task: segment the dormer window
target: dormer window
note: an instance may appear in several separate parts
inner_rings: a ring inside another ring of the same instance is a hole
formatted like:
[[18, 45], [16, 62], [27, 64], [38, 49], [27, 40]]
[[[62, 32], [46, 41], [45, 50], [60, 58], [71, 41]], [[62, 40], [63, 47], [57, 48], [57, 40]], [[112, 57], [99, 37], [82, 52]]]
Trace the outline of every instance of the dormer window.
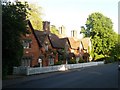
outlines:
[[26, 36], [30, 36], [28, 35], [31, 34], [30, 28], [28, 24], [26, 27]]

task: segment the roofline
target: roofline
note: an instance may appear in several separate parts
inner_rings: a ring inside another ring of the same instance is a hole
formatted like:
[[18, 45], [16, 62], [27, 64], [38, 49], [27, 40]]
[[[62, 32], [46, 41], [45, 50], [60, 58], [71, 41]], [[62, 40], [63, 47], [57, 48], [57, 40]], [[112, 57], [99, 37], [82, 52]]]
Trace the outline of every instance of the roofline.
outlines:
[[31, 20], [26, 20], [28, 21], [28, 25], [29, 25], [32, 31], [32, 32], [34, 35], [36, 39], [39, 46], [39, 47], [43, 47], [42, 46], [39, 41], [34, 31], [34, 29], [30, 21]]
[[82, 41], [80, 41], [82, 45], [84, 51], [84, 49], [85, 49]]
[[54, 46], [51, 41], [50, 36], [48, 34], [48, 38], [52, 47], [56, 49], [62, 49], [64, 48], [54, 47]]
[[76, 49], [72, 48], [71, 43], [70, 45], [69, 37], [65, 37], [63, 38], [59, 38], [62, 39], [67, 39], [68, 43], [70, 46], [70, 48], [75, 50]]

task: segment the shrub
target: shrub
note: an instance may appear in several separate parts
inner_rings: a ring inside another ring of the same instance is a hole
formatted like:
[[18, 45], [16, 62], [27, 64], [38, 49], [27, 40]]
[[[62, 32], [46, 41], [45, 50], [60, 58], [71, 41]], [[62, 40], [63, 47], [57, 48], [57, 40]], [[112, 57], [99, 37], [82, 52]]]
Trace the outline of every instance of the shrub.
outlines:
[[115, 54], [114, 59], [116, 61], [120, 61], [120, 56], [116, 56]]
[[115, 62], [114, 57], [106, 57], [105, 60], [105, 64], [110, 63], [111, 63]]
[[59, 62], [54, 63], [54, 65], [61, 65], [62, 63], [62, 61], [57, 61]]
[[79, 63], [84, 63], [85, 62], [81, 57], [79, 60]]
[[100, 54], [102, 55], [95, 55], [95, 60], [100, 60], [104, 59], [104, 55]]
[[104, 57], [102, 58], [100, 58], [94, 61], [97, 61], [95, 62], [99, 61], [103, 61], [107, 58]]
[[76, 64], [76, 60], [74, 59], [70, 59], [68, 62], [68, 64]]

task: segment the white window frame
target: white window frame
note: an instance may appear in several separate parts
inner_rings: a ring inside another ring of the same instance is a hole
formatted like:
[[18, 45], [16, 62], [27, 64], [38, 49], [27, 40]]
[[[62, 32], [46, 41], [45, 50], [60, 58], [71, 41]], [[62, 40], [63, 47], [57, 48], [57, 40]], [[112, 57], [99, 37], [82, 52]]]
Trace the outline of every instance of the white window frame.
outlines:
[[49, 57], [48, 61], [49, 59], [49, 65], [54, 65], [54, 58], [53, 57]]
[[26, 49], [32, 48], [31, 47], [31, 42], [33, 41], [27, 41], [23, 40], [23, 48]]

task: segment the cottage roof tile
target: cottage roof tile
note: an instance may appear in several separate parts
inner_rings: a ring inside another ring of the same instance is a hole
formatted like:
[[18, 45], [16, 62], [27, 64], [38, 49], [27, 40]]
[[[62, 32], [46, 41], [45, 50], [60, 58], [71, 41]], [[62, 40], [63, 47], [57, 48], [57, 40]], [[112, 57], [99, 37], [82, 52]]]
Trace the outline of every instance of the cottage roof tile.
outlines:
[[90, 38], [83, 38], [81, 41], [83, 45], [84, 49], [88, 49], [90, 41]]
[[52, 47], [55, 48], [60, 48], [58, 49], [64, 48], [65, 43], [64, 45], [65, 41], [64, 39], [58, 39], [60, 38], [56, 35], [51, 33], [47, 34], [43, 31], [35, 30], [35, 33], [39, 41], [40, 44], [41, 42], [41, 46], [44, 42], [46, 37], [48, 37], [48, 38], [50, 41]]
[[72, 49], [78, 49], [78, 48], [80, 45], [80, 41], [76, 41], [75, 39], [71, 37], [72, 38], [68, 38], [69, 41]]

